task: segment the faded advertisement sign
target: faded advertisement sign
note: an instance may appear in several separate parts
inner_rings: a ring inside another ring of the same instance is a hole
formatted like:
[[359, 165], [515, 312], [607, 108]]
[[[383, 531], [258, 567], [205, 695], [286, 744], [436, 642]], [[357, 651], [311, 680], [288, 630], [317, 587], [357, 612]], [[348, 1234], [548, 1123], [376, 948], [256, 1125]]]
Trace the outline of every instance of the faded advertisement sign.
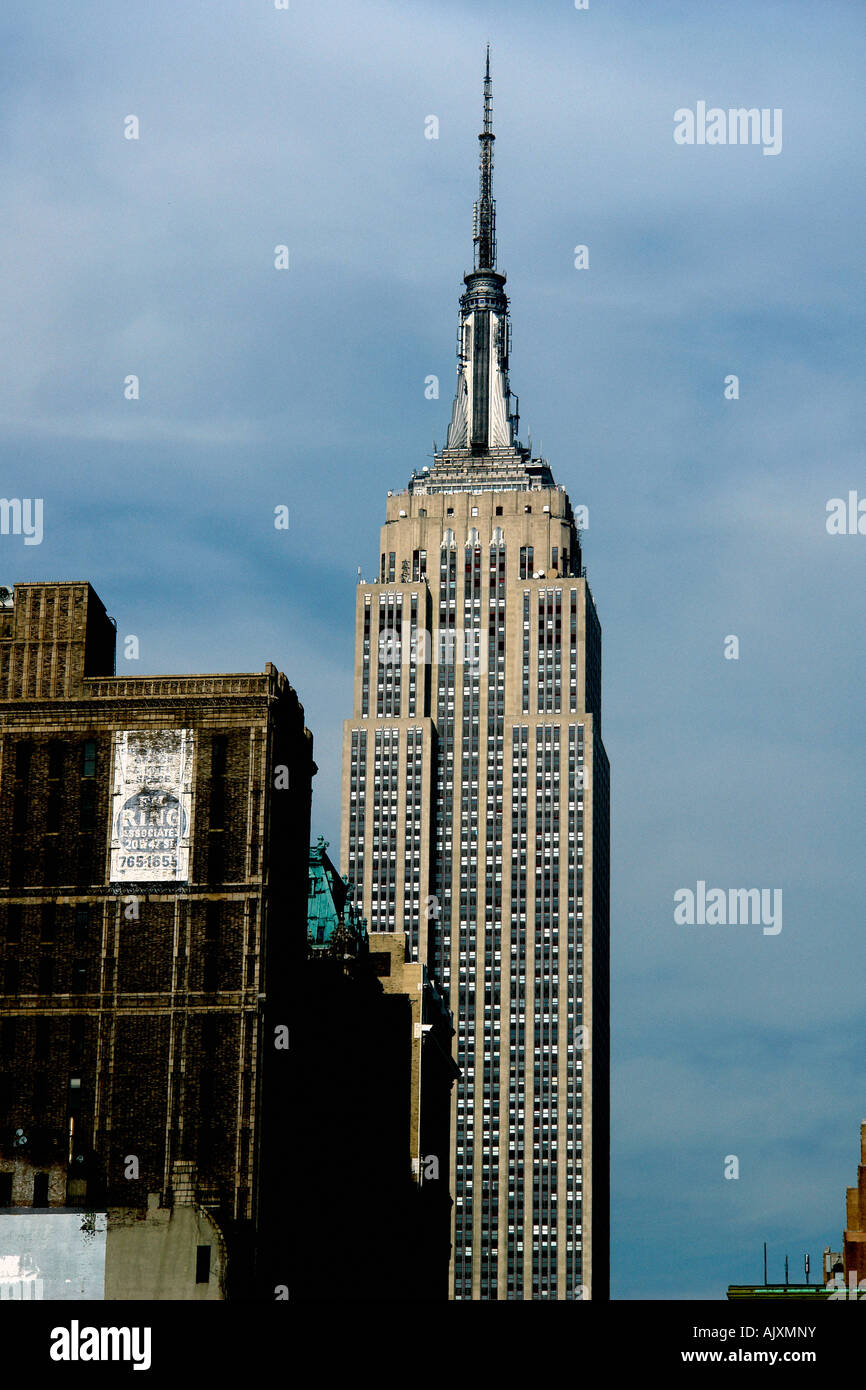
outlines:
[[114, 774], [111, 809], [110, 882], [149, 881], [187, 882], [189, 874], [193, 748], [193, 730], [118, 730], [114, 735]]
[[33, 1211], [6, 1209], [0, 1222], [0, 1300], [104, 1300], [107, 1229], [106, 1212]]

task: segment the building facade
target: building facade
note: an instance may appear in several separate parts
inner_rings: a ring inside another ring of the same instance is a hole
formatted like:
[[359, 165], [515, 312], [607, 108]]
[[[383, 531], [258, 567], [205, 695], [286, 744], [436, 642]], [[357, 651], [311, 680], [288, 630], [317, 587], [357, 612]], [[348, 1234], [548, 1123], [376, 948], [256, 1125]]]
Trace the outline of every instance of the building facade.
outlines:
[[376, 580], [358, 583], [353, 712], [344, 729], [342, 867], [356, 886], [370, 932], [405, 935], [409, 958], [427, 966], [446, 994], [456, 1022], [454, 1057], [460, 1071], [452, 1104], [453, 1253], [450, 1289], [454, 1300], [560, 1300], [608, 1295], [609, 1029], [609, 770], [601, 733], [601, 630], [582, 563], [580, 531], [568, 497], [545, 462], [519, 442], [517, 404], [508, 384], [510, 329], [504, 274], [496, 268], [495, 207], [492, 195], [493, 133], [488, 59], [480, 149], [480, 194], [474, 218], [474, 264], [460, 301], [457, 386], [446, 445], [401, 494], [389, 494]]
[[[285, 1054], [274, 1042], [287, 1023], [287, 978], [304, 953], [313, 742], [295, 692], [272, 664], [259, 674], [134, 677], [114, 675], [115, 627], [88, 583], [19, 583], [0, 611], [0, 1205], [142, 1212], [142, 1222], [117, 1226], [116, 1249], [145, 1231], [154, 1251], [164, 1245], [152, 1208], [199, 1207], [215, 1220], [226, 1243], [219, 1276], [240, 1297], [278, 1277], [262, 1245], [274, 1222], [263, 1216], [284, 1180]], [[142, 1278], [151, 1298], [154, 1281], [145, 1269]], [[131, 1284], [116, 1265], [118, 1289]]]

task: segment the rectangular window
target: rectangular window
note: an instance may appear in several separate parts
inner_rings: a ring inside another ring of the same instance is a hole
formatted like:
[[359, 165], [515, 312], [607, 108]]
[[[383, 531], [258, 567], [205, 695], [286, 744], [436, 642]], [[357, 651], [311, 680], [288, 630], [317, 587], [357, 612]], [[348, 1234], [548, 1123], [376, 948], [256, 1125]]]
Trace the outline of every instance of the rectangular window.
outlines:
[[53, 786], [49, 785], [46, 807], [46, 832], [50, 834], [57, 834], [61, 827], [61, 816], [62, 804], [59, 784]]
[[16, 944], [21, 942], [21, 931], [22, 909], [20, 904], [9, 904], [7, 908], [6, 933], [6, 941], [10, 944]]
[[33, 1200], [33, 1206], [39, 1208], [48, 1207], [49, 1178], [49, 1174], [42, 1172], [34, 1175]]
[[228, 736], [224, 735], [213, 736], [212, 743], [212, 750], [211, 773], [212, 777], [222, 777], [226, 776]]
[[56, 903], [52, 902], [42, 904], [41, 915], [41, 939], [42, 943], [52, 943], [55, 938], [56, 908]]
[[22, 780], [26, 780], [29, 774], [33, 745], [29, 740], [25, 740], [18, 743], [16, 747], [15, 776]]
[[85, 830], [91, 830], [95, 828], [96, 818], [96, 783], [92, 781], [84, 781], [81, 785], [80, 816], [80, 829]]
[[93, 777], [96, 773], [96, 765], [97, 745], [95, 740], [88, 740], [83, 744], [82, 755], [82, 777]]
[[203, 988], [205, 992], [216, 992], [219, 987], [219, 963], [218, 950], [215, 945], [209, 944], [205, 951], [203, 965]]
[[84, 1045], [85, 1027], [85, 1020], [81, 1017], [74, 1017], [70, 1020], [69, 1031], [69, 1056], [71, 1065], [76, 1065], [82, 1061]]
[[86, 945], [89, 939], [90, 911], [88, 904], [77, 904], [75, 910], [74, 933], [74, 944], [78, 947]]
[[222, 882], [225, 868], [225, 851], [224, 832], [216, 831], [209, 836], [208, 857], [208, 873], [209, 881], [213, 884]]
[[208, 1245], [198, 1245], [196, 1253], [196, 1284], [208, 1283], [210, 1278], [211, 1247]]
[[0, 1207], [6, 1207], [11, 1206], [12, 1198], [12, 1185], [13, 1177], [12, 1173], [4, 1172], [0, 1174]]

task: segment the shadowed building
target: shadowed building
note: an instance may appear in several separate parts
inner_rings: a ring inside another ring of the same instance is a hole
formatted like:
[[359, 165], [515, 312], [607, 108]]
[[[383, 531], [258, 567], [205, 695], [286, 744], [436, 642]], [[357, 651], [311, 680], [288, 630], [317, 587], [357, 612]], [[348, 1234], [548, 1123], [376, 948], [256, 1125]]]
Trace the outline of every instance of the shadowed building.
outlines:
[[508, 384], [510, 333], [504, 273], [497, 269], [492, 173], [493, 134], [488, 64], [480, 145], [480, 197], [475, 209], [474, 264], [460, 301], [457, 386], [446, 445], [403, 492], [388, 496], [376, 581], [361, 581], [357, 591], [353, 714], [345, 723], [341, 864], [357, 888], [371, 935], [393, 933], [444, 988], [456, 1025], [454, 1052], [460, 1071], [452, 1106], [453, 1298], [491, 1300], [606, 1298], [608, 1290], [609, 1033], [609, 771], [601, 734], [601, 630], [581, 559], [580, 531], [568, 496], [542, 460], [519, 442], [517, 404]]
[[[303, 957], [313, 744], [296, 693], [272, 664], [259, 674], [131, 677], [114, 675], [115, 627], [89, 583], [19, 583], [0, 614], [0, 1205], [108, 1211], [111, 1271], [111, 1212], [117, 1212], [117, 1251], [140, 1229], [155, 1253], [174, 1229], [185, 1249], [207, 1245], [230, 1295], [249, 1296], [259, 1280], [273, 1298], [267, 1237], [281, 1249], [275, 1217], [289, 1131], [285, 1103], [285, 1054], [274, 1042], [286, 1022], [288, 972]], [[162, 1291], [145, 1257], [137, 1284], [129, 1268], [117, 1272], [119, 1296], [178, 1297], [177, 1288], [208, 1282], [176, 1269]], [[191, 1233], [215, 1224], [220, 1236], [194, 1241]]]
[[[400, 1301], [447, 1300], [451, 1204], [448, 1179], [450, 1096], [456, 1069], [451, 1056], [452, 1018], [423, 966], [406, 959], [405, 942], [393, 935], [368, 934], [345, 883], [328, 857], [322, 839], [310, 850], [308, 953], [307, 965], [296, 974], [292, 1018], [294, 1166], [290, 1187], [293, 1208], [290, 1297], [294, 1300]], [[322, 1198], [310, 1201], [310, 1181]]]

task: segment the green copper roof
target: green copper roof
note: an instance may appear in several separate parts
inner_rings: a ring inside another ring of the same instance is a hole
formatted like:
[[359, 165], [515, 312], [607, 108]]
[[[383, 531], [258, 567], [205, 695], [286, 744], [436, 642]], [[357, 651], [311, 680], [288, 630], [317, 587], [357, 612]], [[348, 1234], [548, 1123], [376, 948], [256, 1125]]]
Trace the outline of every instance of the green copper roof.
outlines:
[[350, 886], [339, 874], [327, 854], [328, 843], [320, 836], [317, 844], [311, 847], [309, 858], [307, 937], [309, 944], [316, 949], [327, 949], [332, 946], [336, 935], [341, 927], [356, 943], [360, 943], [365, 935], [363, 920], [351, 901]]

